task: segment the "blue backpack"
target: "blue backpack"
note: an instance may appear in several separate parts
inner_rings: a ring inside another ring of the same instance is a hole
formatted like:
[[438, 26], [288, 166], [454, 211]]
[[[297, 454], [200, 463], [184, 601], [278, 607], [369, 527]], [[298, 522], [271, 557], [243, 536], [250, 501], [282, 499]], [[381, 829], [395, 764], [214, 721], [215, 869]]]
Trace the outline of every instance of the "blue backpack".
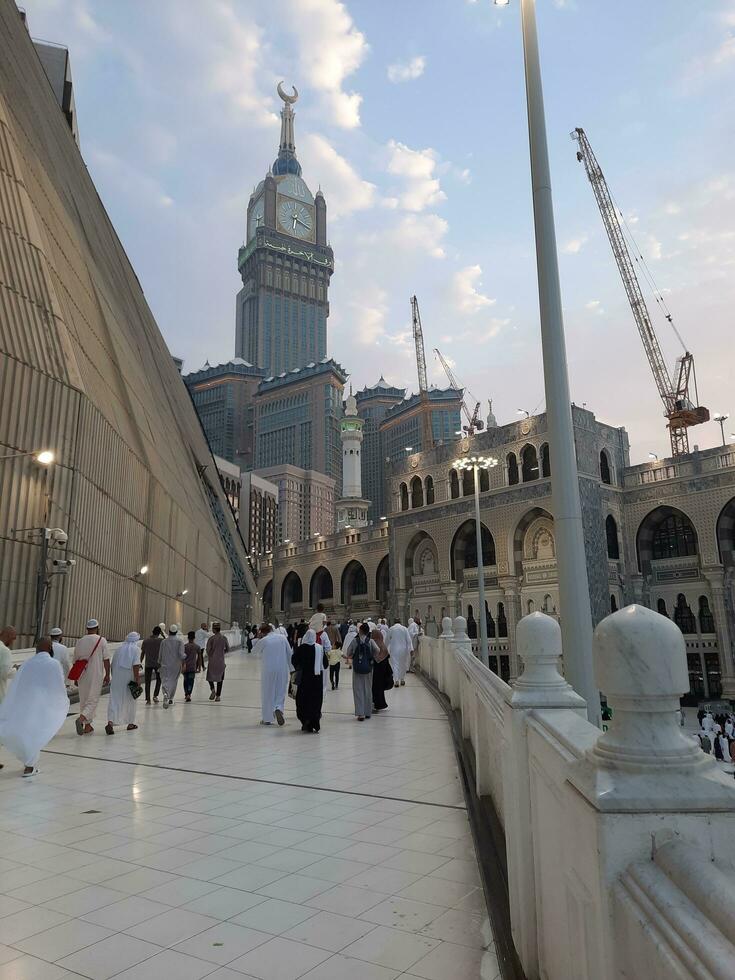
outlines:
[[353, 668], [356, 673], [361, 674], [368, 674], [372, 669], [372, 649], [369, 640], [358, 639], [353, 656]]

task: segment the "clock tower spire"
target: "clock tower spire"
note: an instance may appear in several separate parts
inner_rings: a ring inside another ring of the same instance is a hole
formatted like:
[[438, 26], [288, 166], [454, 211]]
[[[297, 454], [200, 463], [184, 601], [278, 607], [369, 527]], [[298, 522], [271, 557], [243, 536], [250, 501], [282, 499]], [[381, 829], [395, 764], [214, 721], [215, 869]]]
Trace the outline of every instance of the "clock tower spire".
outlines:
[[298, 90], [293, 85], [293, 94], [288, 96], [283, 87], [283, 82], [278, 82], [277, 91], [284, 104], [281, 113], [281, 132], [278, 156], [271, 169], [274, 175], [294, 174], [301, 177], [302, 169], [296, 158], [293, 105], [298, 99]]
[[315, 197], [302, 177], [302, 168], [296, 156], [293, 107], [299, 96], [295, 85], [289, 95], [280, 81], [276, 89], [282, 102], [279, 153], [266, 176], [255, 189], [248, 204], [246, 242], [239, 250], [238, 267], [243, 284], [236, 301], [236, 356], [265, 371], [267, 377], [277, 377], [284, 373], [319, 363], [327, 356], [327, 320], [329, 313], [328, 288], [334, 268], [334, 260], [327, 233], [327, 205], [321, 190]]

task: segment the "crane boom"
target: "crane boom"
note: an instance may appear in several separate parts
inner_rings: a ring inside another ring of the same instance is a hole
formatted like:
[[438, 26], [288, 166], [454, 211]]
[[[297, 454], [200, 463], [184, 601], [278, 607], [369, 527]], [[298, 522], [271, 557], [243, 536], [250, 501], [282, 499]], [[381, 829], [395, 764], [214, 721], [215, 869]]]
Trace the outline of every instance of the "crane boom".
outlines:
[[411, 298], [413, 333], [417, 365], [422, 418], [422, 450], [427, 451], [434, 446], [432, 420], [429, 399], [425, 353], [422, 327], [417, 297], [414, 294]]
[[577, 160], [583, 163], [597, 202], [612, 250], [658, 391], [664, 406], [664, 414], [669, 421], [672, 451], [674, 456], [689, 452], [687, 427], [709, 420], [709, 413], [706, 408], [693, 406], [689, 394], [689, 384], [693, 366], [693, 356], [687, 349], [677, 361], [676, 378], [672, 380], [666, 365], [635, 270], [633, 263], [606, 180], [583, 129], [578, 127], [571, 135], [578, 144]]
[[480, 430], [484, 428], [484, 424], [479, 417], [481, 403], [477, 402], [473, 413], [470, 412], [464, 395], [466, 391], [455, 376], [449, 364], [444, 357], [439, 349], [434, 349], [434, 352], [438, 357], [447, 376], [451, 386], [455, 389], [463, 392], [461, 407], [467, 419], [468, 424], [465, 428], [468, 434], [472, 435], [475, 430]]

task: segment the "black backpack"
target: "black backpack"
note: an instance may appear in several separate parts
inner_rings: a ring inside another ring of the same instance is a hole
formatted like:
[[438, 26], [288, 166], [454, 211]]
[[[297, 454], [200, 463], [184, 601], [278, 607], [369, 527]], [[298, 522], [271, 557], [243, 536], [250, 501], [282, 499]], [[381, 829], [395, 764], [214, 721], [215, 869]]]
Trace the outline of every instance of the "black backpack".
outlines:
[[365, 674], [370, 673], [372, 666], [372, 649], [369, 640], [358, 639], [353, 656], [353, 668], [356, 673], [361, 674]]

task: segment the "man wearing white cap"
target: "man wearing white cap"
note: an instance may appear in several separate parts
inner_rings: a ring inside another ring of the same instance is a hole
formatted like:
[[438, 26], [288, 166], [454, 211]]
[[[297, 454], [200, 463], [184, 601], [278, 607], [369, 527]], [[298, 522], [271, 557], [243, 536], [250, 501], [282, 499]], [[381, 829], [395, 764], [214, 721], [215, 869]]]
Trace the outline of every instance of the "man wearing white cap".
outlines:
[[70, 660], [70, 652], [67, 646], [62, 642], [63, 636], [62, 628], [55, 627], [50, 630], [50, 637], [52, 641], [53, 653], [53, 658], [61, 665], [63, 672], [65, 682], [71, 665]]
[[93, 618], [86, 623], [86, 635], [80, 638], [74, 649], [74, 664], [81, 660], [86, 662], [80, 677], [76, 682], [79, 690], [80, 714], [75, 723], [77, 735], [91, 734], [93, 730], [92, 723], [101, 693], [102, 687], [110, 683], [110, 661], [107, 655], [107, 640], [99, 634], [99, 622]]
[[168, 636], [160, 644], [160, 669], [163, 693], [163, 707], [167, 708], [172, 705], [183, 663], [186, 658], [186, 654], [184, 650], [184, 643], [179, 633], [179, 624], [171, 624], [168, 631]]

